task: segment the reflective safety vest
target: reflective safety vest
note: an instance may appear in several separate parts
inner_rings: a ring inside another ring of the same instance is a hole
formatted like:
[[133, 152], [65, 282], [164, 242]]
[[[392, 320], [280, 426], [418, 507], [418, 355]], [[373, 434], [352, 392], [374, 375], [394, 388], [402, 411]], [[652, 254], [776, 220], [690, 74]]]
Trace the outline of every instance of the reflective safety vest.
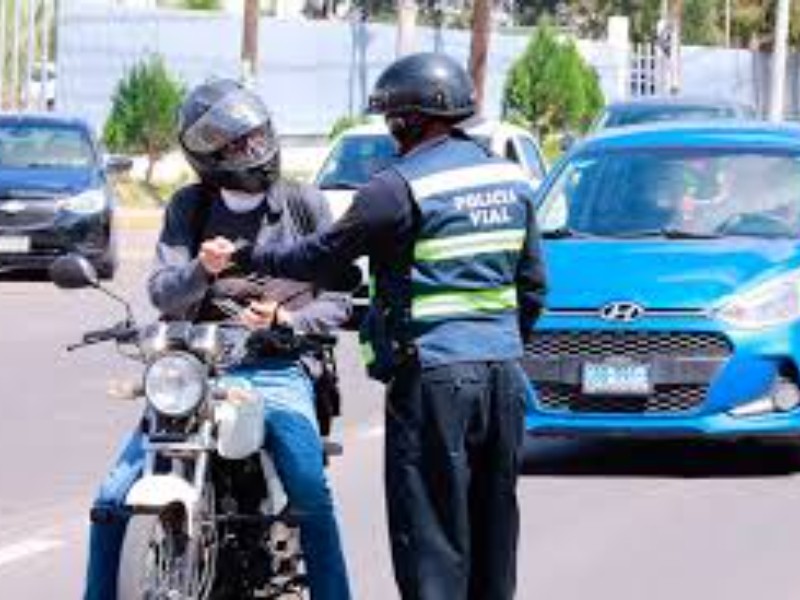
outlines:
[[419, 211], [418, 231], [409, 265], [376, 279], [373, 306], [366, 324], [368, 344], [364, 349], [364, 357], [377, 379], [388, 379], [400, 355], [412, 352], [423, 368], [459, 362], [517, 359], [523, 352], [517, 312], [518, 296], [515, 281], [518, 261], [524, 246], [529, 219], [534, 218], [533, 189], [518, 166], [494, 156], [473, 141], [448, 138], [409, 155], [393, 167], [407, 183]]

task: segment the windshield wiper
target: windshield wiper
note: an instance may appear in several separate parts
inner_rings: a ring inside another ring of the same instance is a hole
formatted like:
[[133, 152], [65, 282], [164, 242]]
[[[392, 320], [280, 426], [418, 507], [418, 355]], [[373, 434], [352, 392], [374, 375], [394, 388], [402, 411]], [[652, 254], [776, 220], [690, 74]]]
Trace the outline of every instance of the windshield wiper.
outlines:
[[577, 231], [568, 227], [560, 227], [555, 229], [547, 230], [541, 232], [541, 237], [545, 239], [562, 239], [578, 237], [587, 237], [587, 234], [583, 232]]
[[722, 236], [718, 233], [706, 231], [705, 232], [689, 231], [672, 228], [665, 228], [660, 231], [664, 237], [671, 239], [716, 239]]
[[625, 239], [660, 237], [671, 239], [716, 239], [722, 236], [712, 232], [696, 232], [666, 227], [665, 228], [611, 233], [604, 234], [605, 237], [609, 237]]
[[342, 181], [338, 182], [327, 183], [320, 185], [320, 189], [327, 190], [356, 190], [360, 189], [364, 185], [359, 183], [348, 181]]

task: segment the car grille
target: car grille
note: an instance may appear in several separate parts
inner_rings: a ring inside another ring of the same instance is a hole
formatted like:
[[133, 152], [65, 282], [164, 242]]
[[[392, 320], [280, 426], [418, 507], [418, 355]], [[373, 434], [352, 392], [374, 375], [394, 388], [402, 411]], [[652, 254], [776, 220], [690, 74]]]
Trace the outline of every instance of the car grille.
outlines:
[[659, 356], [702, 357], [728, 357], [733, 349], [725, 336], [712, 333], [656, 332], [594, 332], [590, 331], [562, 332], [554, 332], [542, 331], [535, 334], [528, 348], [528, 353], [539, 356], [574, 356], [590, 358], [622, 356], [640, 357]]
[[578, 387], [566, 385], [545, 383], [536, 385], [540, 408], [548, 411], [561, 412], [608, 414], [675, 413], [689, 412], [699, 407], [705, 398], [707, 386], [695, 385], [677, 385], [660, 387], [652, 395], [645, 397], [597, 397], [581, 395]]
[[[45, 228], [52, 227], [56, 216], [53, 202], [46, 199], [37, 199], [35, 200], [26, 200], [27, 207], [20, 212], [9, 213], [0, 209], [0, 230], [10, 231]], [[6, 201], [0, 200], [0, 206]]]
[[[585, 360], [624, 357], [646, 361], [655, 357], [670, 359], [691, 358], [724, 359], [730, 356], [733, 350], [730, 342], [724, 335], [712, 333], [673, 332], [539, 331], [527, 349], [529, 356]], [[539, 408], [544, 411], [590, 414], [677, 414], [690, 412], [699, 408], [705, 399], [710, 382], [702, 384], [680, 384], [658, 385], [650, 396], [632, 397], [611, 397], [589, 396], [582, 394], [580, 386], [549, 381], [536, 383]]]

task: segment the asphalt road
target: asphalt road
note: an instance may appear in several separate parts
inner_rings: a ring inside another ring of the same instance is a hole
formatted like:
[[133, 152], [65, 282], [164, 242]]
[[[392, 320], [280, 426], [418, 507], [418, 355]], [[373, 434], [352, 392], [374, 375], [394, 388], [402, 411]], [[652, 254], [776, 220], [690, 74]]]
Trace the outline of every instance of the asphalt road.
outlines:
[[[582, 443], [562, 441], [538, 441], [528, 444], [525, 475], [520, 484], [522, 516], [519, 599], [526, 600], [673, 600], [677, 599], [788, 600], [800, 595], [800, 481], [795, 473], [800, 466], [800, 452], [797, 447], [692, 443]], [[109, 324], [122, 315], [115, 303], [91, 291], [62, 292], [43, 280], [0, 279], [0, 599], [43, 600], [79, 598], [85, 561], [87, 510], [97, 484], [138, 413], [139, 406], [106, 397], [110, 380], [137, 371], [108, 346], [69, 354], [64, 347], [86, 329]], [[339, 507], [356, 600], [396, 599], [388, 554], [381, 489], [382, 441], [380, 389], [363, 378], [352, 337], [347, 335], [339, 353], [348, 411], [336, 434], [345, 443], [345, 455], [334, 462], [330, 472]], [[133, 301], [140, 315], [150, 315], [142, 291], [153, 234], [139, 232], [124, 236], [124, 267], [113, 287]]]

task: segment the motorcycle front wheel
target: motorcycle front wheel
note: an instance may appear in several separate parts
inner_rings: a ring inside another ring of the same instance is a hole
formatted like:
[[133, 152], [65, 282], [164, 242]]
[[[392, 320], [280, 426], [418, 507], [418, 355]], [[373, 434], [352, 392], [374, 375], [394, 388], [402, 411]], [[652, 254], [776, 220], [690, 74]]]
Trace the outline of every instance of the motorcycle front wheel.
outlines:
[[178, 506], [167, 507], [160, 515], [134, 515], [129, 522], [122, 551], [118, 581], [118, 600], [209, 600], [215, 574], [217, 546], [212, 526], [201, 526], [199, 534], [192, 537], [187, 536], [184, 510]]

